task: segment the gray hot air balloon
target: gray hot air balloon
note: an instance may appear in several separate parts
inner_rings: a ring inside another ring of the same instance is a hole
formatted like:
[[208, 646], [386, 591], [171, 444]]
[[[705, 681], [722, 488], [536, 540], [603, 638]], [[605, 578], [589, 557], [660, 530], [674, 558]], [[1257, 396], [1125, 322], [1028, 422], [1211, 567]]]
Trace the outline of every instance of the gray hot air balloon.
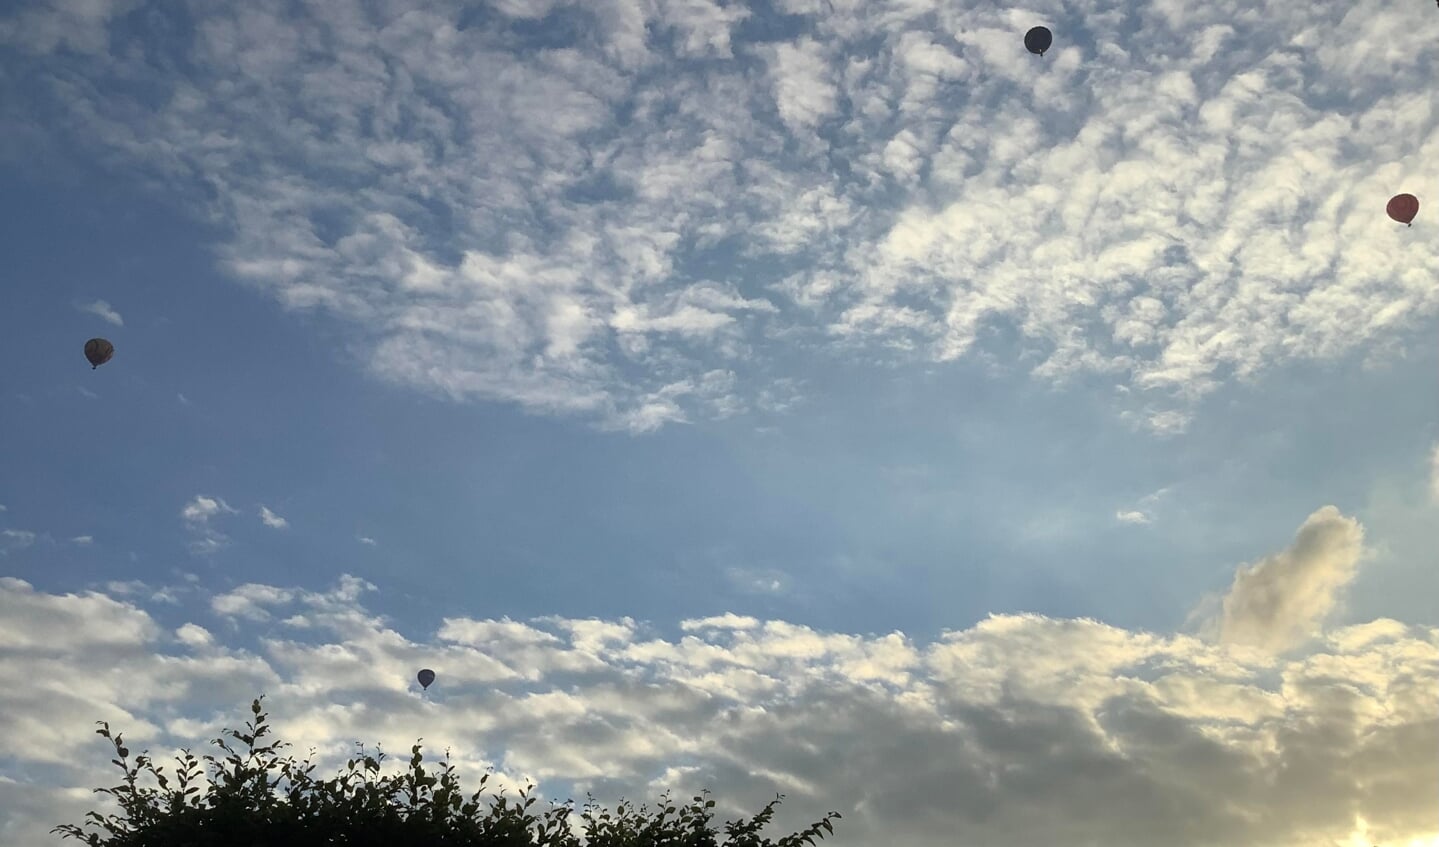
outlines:
[[92, 370], [109, 361], [114, 354], [114, 347], [108, 340], [101, 338], [92, 338], [84, 344], [84, 354], [86, 358], [92, 365]]
[[435, 672], [429, 669], [422, 669], [417, 673], [417, 678], [423, 689], [427, 689], [429, 685], [433, 683], [436, 677]]
[[1032, 53], [1042, 56], [1051, 47], [1053, 38], [1052, 33], [1047, 27], [1037, 26], [1030, 29], [1024, 37], [1024, 43], [1027, 50]]

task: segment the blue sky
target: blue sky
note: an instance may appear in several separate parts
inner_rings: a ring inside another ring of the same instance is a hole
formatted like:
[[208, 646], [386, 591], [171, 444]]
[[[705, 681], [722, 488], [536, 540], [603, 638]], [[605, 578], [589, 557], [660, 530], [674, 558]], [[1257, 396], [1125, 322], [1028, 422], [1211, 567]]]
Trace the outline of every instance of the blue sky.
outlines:
[[[1226, 817], [1244, 780], [1280, 764], [1247, 746], [1312, 724], [1345, 684], [1374, 698], [1353, 726], [1439, 744], [1439, 721], [1404, 692], [1439, 675], [1433, 528], [1439, 516], [1439, 273], [1425, 191], [1437, 178], [1430, 9], [1356, 10], [1344, 4], [1086, 3], [1006, 9], [931, 3], [538, 2], [489, 4], [256, 3], [230, 10], [136, 1], [103, 5], [25, 2], [0, 15], [0, 357], [0, 587], [6, 673], [54, 666], [48, 701], [15, 694], [8, 733], [47, 731], [82, 757], [91, 720], [132, 719], [157, 748], [189, 742], [265, 689], [303, 739], [445, 737], [513, 777], [632, 793], [694, 781], [745, 798], [797, 793], [797, 819], [848, 802], [859, 844], [890, 828], [882, 798], [907, 792], [906, 836], [1026, 844], [1068, 827], [1111, 842], [1302, 844], [1439, 843], [1419, 800], [1376, 799], [1362, 783], [1305, 788], [1312, 802], [1246, 799], [1282, 811], [1265, 824]], [[1125, 749], [1126, 780], [1083, 802], [1085, 758], [1059, 764], [985, 732], [1051, 713], [1093, 752], [1169, 721], [1228, 763], [1190, 777], [1208, 799], [1183, 794], [1154, 738]], [[44, 771], [45, 754], [19, 742], [0, 747], [0, 804], [20, 840], [68, 815], [94, 768]], [[607, 716], [616, 737], [539, 741], [542, 722], [478, 731], [461, 710], [508, 695], [499, 679], [524, 680], [513, 696]], [[958, 725], [998, 762], [1074, 777], [1003, 787], [911, 756]], [[769, 735], [826, 701], [866, 739], [814, 762]], [[713, 745], [643, 742], [692, 736], [722, 700], [754, 718], [725, 743], [758, 757], [728, 759]], [[81, 685], [97, 643], [160, 693]], [[1151, 793], [1201, 810], [1183, 820], [1122, 812]], [[1401, 190], [1425, 203], [1412, 229], [1386, 219], [1383, 204]], [[645, 678], [679, 705], [652, 713], [619, 681]], [[1043, 803], [1049, 817], [949, 808], [965, 789], [999, 810]], [[430, 702], [413, 698], [412, 664], [435, 664], [443, 684]], [[115, 342], [115, 360], [91, 372], [80, 347], [96, 334]], [[1057, 32], [1044, 59], [1023, 53], [1022, 32], [1042, 22]], [[1235, 681], [1232, 713], [1205, 712], [1218, 678]], [[1383, 761], [1433, 786], [1434, 763]], [[852, 766], [876, 777], [874, 789], [832, 775]], [[338, 721], [335, 703], [369, 703], [373, 711]], [[361, 683], [335, 651], [375, 674]], [[44, 617], [51, 640], [21, 635]], [[982, 693], [1004, 677], [1011, 700]]]

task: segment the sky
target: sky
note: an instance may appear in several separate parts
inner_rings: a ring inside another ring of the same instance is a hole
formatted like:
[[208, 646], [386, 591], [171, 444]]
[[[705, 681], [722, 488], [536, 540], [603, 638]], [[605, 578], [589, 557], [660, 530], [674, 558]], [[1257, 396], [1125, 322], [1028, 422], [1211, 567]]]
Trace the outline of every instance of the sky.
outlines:
[[[283, 738], [334, 766], [360, 741], [403, 752], [415, 741], [547, 798], [687, 796], [708, 787], [731, 818], [785, 794], [775, 833], [841, 811], [834, 844], [1439, 846], [1439, 267], [1431, 189], [1439, 180], [1439, 12], [1427, 4], [1077, 0], [1009, 6], [929, 0], [497, 0], [478, 2], [14, 0], [0, 12], [0, 669], [0, 843], [58, 845], [49, 827], [79, 820], [113, 779], [97, 719], [161, 757], [241, 724], [261, 693]], [[92, 371], [80, 350], [95, 335], [114, 342], [114, 360]], [[1389, 196], [1420, 197], [1412, 228], [1384, 215]], [[1024, 51], [1023, 33], [1038, 24], [1055, 32], [1043, 58]]]

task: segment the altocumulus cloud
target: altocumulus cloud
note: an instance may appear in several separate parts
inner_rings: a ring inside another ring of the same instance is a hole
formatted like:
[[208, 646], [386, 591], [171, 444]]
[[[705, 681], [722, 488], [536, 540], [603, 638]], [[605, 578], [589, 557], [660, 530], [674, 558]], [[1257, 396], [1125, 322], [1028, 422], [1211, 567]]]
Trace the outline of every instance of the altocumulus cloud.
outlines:
[[477, 17], [457, 0], [375, 17], [347, 4], [221, 3], [179, 14], [160, 2], [58, 6], [32, 0], [9, 4], [0, 25], [9, 68], [0, 90], [16, 138], [42, 143], [55, 133], [149, 179], [227, 233], [220, 253], [226, 270], [293, 309], [326, 309], [370, 336], [368, 367], [378, 376], [455, 398], [489, 398], [633, 429], [756, 408], [794, 351], [863, 349], [892, 358], [943, 362], [983, 350], [999, 332], [1017, 339], [1038, 380], [1101, 376], [1123, 388], [1124, 417], [1165, 433], [1183, 429], [1196, 401], [1228, 380], [1252, 380], [1284, 362], [1331, 358], [1366, 345], [1390, 345], [1439, 306], [1438, 257], [1382, 214], [1390, 193], [1439, 179], [1425, 50], [1431, 12], [1418, 3], [1357, 8], [1341, 0], [1233, 4], [1080, 0], [1067, 6], [1055, 47], [1042, 62], [1024, 53], [1018, 35], [1037, 18], [983, 4], [778, 1], [765, 11], [710, 1], [547, 3], [542, 8], [577, 21], [556, 43], [534, 44], [517, 24], [539, 12], [504, 3]]
[[[48, 594], [16, 579], [0, 579], [0, 760], [17, 763], [13, 774], [0, 770], [0, 817], [7, 843], [40, 844], [48, 827], [96, 802], [81, 790], [110, 780], [91, 722], [103, 718], [126, 730], [133, 747], [162, 752], [212, 736], [238, 720], [246, 698], [265, 691], [283, 737], [334, 766], [359, 738], [401, 751], [421, 735], [432, 752], [450, 746], [468, 779], [493, 766], [508, 787], [537, 779], [543, 796], [653, 797], [661, 788], [715, 790], [735, 815], [783, 791], [789, 798], [779, 825], [801, 825], [834, 807], [845, 815], [844, 844], [1099, 843], [1114, 845], [1302, 845], [1435, 838], [1431, 794], [1439, 778], [1439, 722], [1431, 698], [1439, 679], [1439, 629], [1384, 619], [1324, 631], [1317, 628], [1327, 601], [1269, 608], [1251, 599], [1263, 590], [1336, 594], [1362, 540], [1357, 524], [1326, 506], [1304, 522], [1292, 546], [1241, 570], [1224, 608], [1224, 640], [1128, 631], [1092, 620], [1001, 614], [921, 644], [901, 633], [855, 635], [732, 614], [679, 622], [678, 638], [665, 638], [635, 619], [442, 619], [432, 637], [412, 639], [370, 609], [377, 587], [347, 575], [325, 592], [254, 583], [210, 596], [177, 628], [162, 627], [139, 599], [166, 591], [126, 584], [109, 593]], [[417, 667], [434, 667], [440, 680], [423, 699], [412, 679]], [[1299, 630], [1303, 649], [1275, 654]]]

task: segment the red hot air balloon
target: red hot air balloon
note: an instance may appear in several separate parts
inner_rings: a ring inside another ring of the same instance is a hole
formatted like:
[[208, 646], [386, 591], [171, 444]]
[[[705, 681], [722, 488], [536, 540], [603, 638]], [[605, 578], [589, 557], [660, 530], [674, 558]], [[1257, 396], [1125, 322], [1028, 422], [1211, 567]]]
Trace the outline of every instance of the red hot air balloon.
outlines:
[[92, 365], [92, 370], [109, 361], [114, 354], [114, 347], [108, 340], [101, 338], [92, 338], [84, 344], [84, 354], [86, 358]]
[[434, 682], [436, 676], [434, 671], [429, 669], [421, 669], [417, 675], [417, 679], [422, 686], [422, 688], [427, 690], [428, 686]]
[[1419, 200], [1412, 194], [1404, 193], [1392, 197], [1387, 205], [1387, 213], [1393, 220], [1412, 226], [1412, 221], [1416, 216], [1419, 209]]

